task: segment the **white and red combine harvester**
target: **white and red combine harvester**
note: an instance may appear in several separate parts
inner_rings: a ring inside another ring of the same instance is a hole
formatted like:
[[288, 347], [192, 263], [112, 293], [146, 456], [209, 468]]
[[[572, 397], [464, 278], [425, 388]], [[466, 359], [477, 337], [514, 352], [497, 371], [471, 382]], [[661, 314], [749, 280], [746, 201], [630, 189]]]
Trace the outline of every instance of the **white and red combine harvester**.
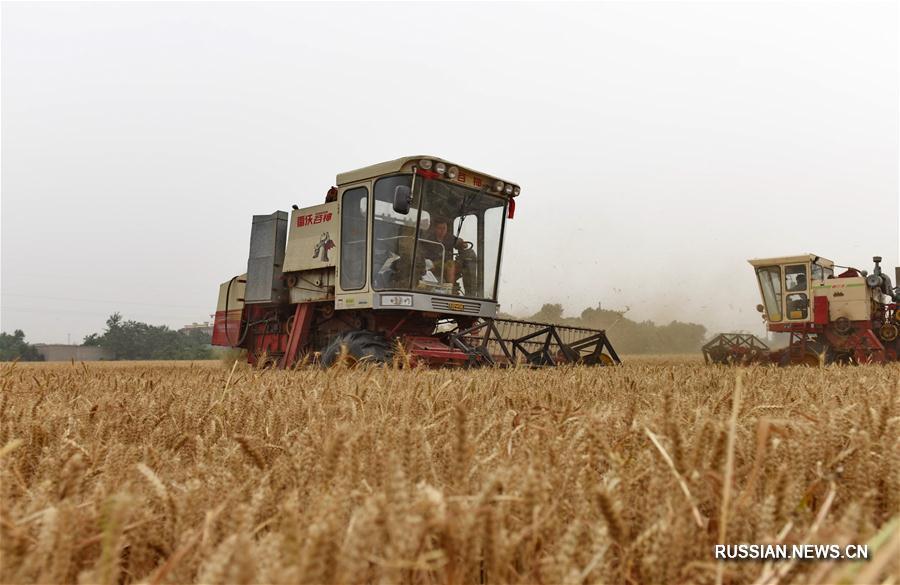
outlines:
[[289, 368], [301, 363], [334, 364], [340, 360], [386, 362], [399, 350], [408, 361], [430, 365], [555, 365], [563, 363], [610, 365], [620, 362], [604, 331], [498, 318], [497, 293], [505, 230], [514, 213], [519, 185], [431, 156], [410, 156], [337, 175], [337, 187], [330, 190], [323, 205], [253, 217], [247, 273], [233, 277], [220, 286], [213, 336], [213, 344], [246, 349], [249, 363]]
[[[749, 260], [755, 271], [763, 303], [757, 306], [771, 332], [788, 334], [788, 346], [774, 351], [755, 336], [741, 333], [719, 334], [702, 348], [707, 363], [763, 363], [820, 365], [834, 362], [849, 363], [891, 362], [900, 359], [900, 287], [895, 288], [880, 266], [881, 257], [873, 257], [874, 269], [872, 273], [849, 267], [837, 267], [832, 261], [813, 254]], [[896, 268], [895, 280], [900, 280], [900, 268]], [[835, 275], [835, 267], [843, 270]]]

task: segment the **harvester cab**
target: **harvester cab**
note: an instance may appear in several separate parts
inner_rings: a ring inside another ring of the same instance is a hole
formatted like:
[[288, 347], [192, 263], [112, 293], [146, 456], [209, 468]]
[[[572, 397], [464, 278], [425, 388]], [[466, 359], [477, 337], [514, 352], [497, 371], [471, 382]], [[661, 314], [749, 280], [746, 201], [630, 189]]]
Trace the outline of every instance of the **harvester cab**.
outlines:
[[409, 156], [337, 175], [337, 194], [322, 204], [253, 218], [247, 273], [221, 284], [212, 343], [247, 349], [249, 361], [291, 367], [301, 355], [329, 366], [340, 359], [387, 361], [398, 347], [406, 358], [432, 365], [510, 364], [520, 361], [544, 365], [575, 362], [605, 364], [619, 362], [603, 331], [498, 319], [498, 283], [505, 230], [521, 190], [517, 184], [431, 156]]
[[814, 287], [822, 287], [826, 280], [834, 276], [834, 262], [808, 253], [808, 255], [750, 260], [749, 263], [754, 266], [763, 304], [758, 306], [769, 324], [809, 323], [814, 317], [813, 302], [814, 297], [812, 293]]
[[[707, 362], [722, 363], [776, 362], [782, 365], [795, 364], [815, 365], [833, 362], [880, 362], [897, 360], [900, 353], [900, 313], [900, 288], [893, 287], [889, 276], [881, 270], [881, 257], [873, 257], [875, 267], [871, 274], [859, 269], [836, 266], [831, 260], [812, 254], [749, 260], [755, 271], [762, 303], [756, 307], [762, 313], [768, 332], [788, 334], [788, 347], [774, 351], [756, 337], [745, 333], [721, 334], [705, 345], [703, 351]], [[897, 271], [900, 280], [900, 267]]]

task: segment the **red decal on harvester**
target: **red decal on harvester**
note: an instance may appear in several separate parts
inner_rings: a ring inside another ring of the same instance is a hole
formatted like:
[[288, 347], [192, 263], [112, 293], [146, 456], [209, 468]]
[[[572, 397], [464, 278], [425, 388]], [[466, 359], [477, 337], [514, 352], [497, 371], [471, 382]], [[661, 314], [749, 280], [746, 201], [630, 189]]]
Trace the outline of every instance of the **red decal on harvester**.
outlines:
[[463, 183], [467, 182], [466, 181], [466, 174], [461, 172], [460, 172], [457, 177], [457, 181]]
[[330, 222], [332, 218], [332, 212], [328, 211], [318, 212], [314, 215], [310, 214], [297, 216], [297, 227], [303, 227], [307, 225], [317, 224]]
[[474, 180], [474, 185], [477, 187], [481, 187], [482, 185], [482, 179], [478, 177], [475, 177]]

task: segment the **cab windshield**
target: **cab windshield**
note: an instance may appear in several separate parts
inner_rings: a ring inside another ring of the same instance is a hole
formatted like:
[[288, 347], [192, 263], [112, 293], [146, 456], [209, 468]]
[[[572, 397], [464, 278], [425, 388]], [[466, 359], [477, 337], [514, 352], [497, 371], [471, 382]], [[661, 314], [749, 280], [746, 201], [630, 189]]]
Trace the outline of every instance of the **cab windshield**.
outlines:
[[767, 266], [757, 268], [757, 273], [767, 316], [770, 322], [778, 322], [782, 320], [781, 301], [782, 297], [781, 282], [781, 272], [779, 266]]
[[411, 186], [411, 175], [380, 178], [374, 185], [373, 250], [372, 282], [374, 290], [404, 290], [481, 299], [496, 299], [496, 287], [502, 236], [506, 214], [506, 199], [486, 193], [486, 189], [478, 190], [442, 180], [417, 177], [413, 189], [412, 207], [407, 215], [401, 215], [393, 210], [394, 193], [398, 186]]

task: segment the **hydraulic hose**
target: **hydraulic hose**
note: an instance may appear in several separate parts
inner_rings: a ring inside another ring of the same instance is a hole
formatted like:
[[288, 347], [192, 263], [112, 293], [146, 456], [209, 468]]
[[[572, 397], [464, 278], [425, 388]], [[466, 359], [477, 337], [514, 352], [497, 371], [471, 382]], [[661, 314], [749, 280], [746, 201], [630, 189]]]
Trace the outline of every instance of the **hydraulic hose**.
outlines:
[[225, 309], [225, 319], [224, 324], [226, 341], [233, 347], [238, 347], [243, 343], [249, 330], [250, 326], [249, 319], [247, 322], [242, 333], [239, 332], [239, 338], [237, 342], [232, 345], [228, 330], [228, 308], [230, 296], [230, 291], [233, 283], [239, 276], [235, 276], [230, 279], [226, 290]]

